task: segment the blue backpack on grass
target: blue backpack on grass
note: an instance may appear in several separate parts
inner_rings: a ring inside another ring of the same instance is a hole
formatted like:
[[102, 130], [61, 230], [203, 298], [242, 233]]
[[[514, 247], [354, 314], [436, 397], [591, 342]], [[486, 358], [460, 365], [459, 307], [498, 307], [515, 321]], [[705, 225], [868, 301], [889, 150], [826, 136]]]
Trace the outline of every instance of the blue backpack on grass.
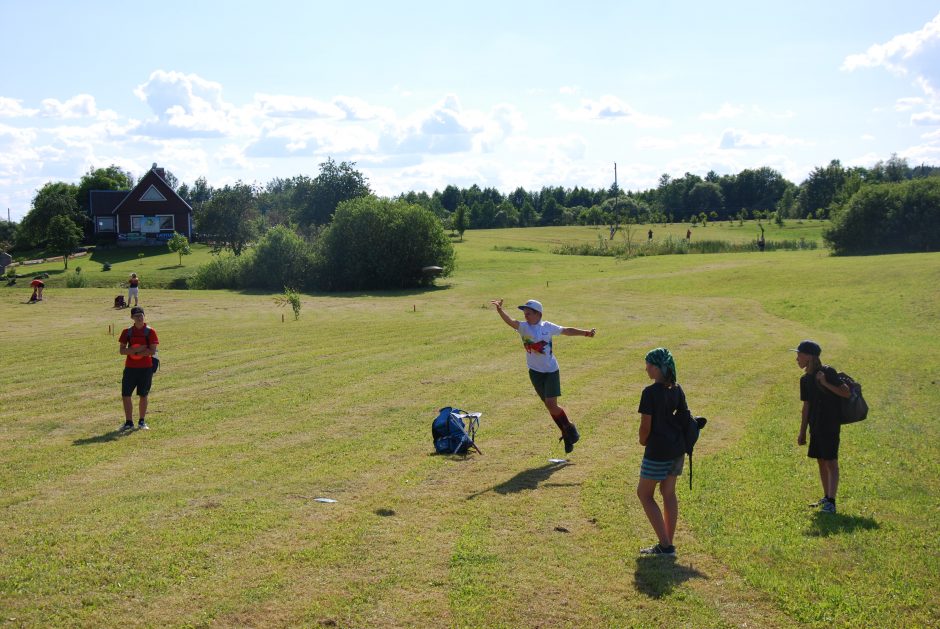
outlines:
[[[465, 454], [472, 446], [478, 453], [483, 454], [474, 442], [476, 430], [479, 425], [479, 420], [482, 413], [470, 413], [451, 407], [445, 407], [440, 409], [439, 413], [432, 423], [432, 436], [435, 449], [438, 454]], [[465, 425], [464, 419], [470, 419]]]

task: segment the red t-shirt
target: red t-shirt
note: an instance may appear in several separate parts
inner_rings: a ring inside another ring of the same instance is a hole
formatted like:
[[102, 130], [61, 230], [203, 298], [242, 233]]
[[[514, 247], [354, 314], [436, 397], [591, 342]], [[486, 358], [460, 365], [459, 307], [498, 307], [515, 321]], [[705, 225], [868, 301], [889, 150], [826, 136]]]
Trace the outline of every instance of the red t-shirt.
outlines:
[[35, 288], [36, 287], [40, 287], [40, 286], [44, 287], [44, 282], [43, 282], [38, 278], [31, 281], [30, 286]]
[[[152, 347], [158, 345], [159, 341], [156, 332], [148, 326], [139, 329], [135, 326], [131, 326], [131, 338], [130, 347], [144, 346], [148, 345], [148, 339], [145, 333], [145, 329], [149, 328], [149, 345]], [[147, 355], [126, 355], [125, 367], [134, 368], [151, 368], [153, 365], [151, 356]], [[127, 336], [128, 330], [124, 329], [119, 337], [119, 341], [123, 347], [127, 344]]]
[[129, 281], [129, 286], [134, 288], [138, 287], [139, 283], [139, 278], [131, 278]]

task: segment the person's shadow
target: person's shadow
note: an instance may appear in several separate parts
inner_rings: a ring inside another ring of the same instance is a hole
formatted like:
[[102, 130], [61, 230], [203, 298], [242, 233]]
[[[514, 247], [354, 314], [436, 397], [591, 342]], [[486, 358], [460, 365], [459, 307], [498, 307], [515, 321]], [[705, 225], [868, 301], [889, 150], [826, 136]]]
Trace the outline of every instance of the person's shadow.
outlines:
[[[502, 495], [515, 493], [526, 490], [533, 490], [543, 483], [554, 473], [572, 464], [568, 462], [552, 463], [520, 472], [508, 480], [486, 489], [474, 493], [468, 496], [466, 500], [471, 500], [485, 493], [492, 491]], [[564, 484], [551, 484], [558, 487]]]
[[876, 520], [870, 517], [850, 515], [838, 513], [834, 514], [820, 512], [813, 513], [813, 520], [804, 533], [811, 537], [827, 537], [840, 534], [851, 533], [857, 530], [876, 530], [881, 527]]
[[692, 578], [708, 578], [704, 574], [695, 569], [691, 565], [687, 566], [677, 563], [675, 556], [651, 556], [640, 556], [636, 560], [636, 567], [634, 579], [634, 586], [637, 591], [651, 598], [659, 599], [669, 595], [676, 586]]
[[77, 439], [73, 441], [73, 446], [81, 446], [93, 444], [104, 443], [116, 440], [128, 433], [117, 430], [113, 430], [103, 434], [92, 437]]

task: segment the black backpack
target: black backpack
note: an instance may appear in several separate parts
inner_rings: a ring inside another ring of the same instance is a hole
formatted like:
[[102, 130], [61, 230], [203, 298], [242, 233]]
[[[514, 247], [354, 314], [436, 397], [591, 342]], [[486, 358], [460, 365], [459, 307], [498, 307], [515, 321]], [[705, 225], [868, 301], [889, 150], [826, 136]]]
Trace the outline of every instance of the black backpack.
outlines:
[[850, 390], [850, 396], [847, 398], [841, 398], [841, 403], [840, 424], [846, 424], [857, 422], [866, 419], [868, 412], [868, 405], [862, 395], [862, 386], [847, 374], [839, 371], [838, 376], [842, 383], [848, 386]]
[[693, 472], [692, 459], [694, 447], [700, 435], [701, 430], [707, 422], [706, 417], [693, 416], [690, 410], [687, 409], [683, 410], [676, 410], [673, 414], [673, 420], [680, 432], [685, 451], [689, 458], [689, 479], [690, 491], [692, 488], [692, 476]]
[[[160, 359], [155, 355], [151, 356], [152, 364], [152, 371], [154, 374], [158, 371], [160, 364]], [[150, 345], [149, 340], [151, 330], [150, 327], [145, 325], [144, 330], [144, 334], [148, 349]], [[131, 337], [133, 326], [127, 329], [127, 346], [130, 347]]]

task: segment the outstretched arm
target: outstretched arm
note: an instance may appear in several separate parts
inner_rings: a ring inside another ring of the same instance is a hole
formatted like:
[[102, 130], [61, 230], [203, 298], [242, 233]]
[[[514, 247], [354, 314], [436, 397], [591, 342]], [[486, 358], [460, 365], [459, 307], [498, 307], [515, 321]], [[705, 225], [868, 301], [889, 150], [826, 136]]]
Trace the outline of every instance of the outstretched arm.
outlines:
[[596, 333], [596, 329], [594, 328], [588, 330], [570, 327], [566, 327], [562, 329], [561, 334], [567, 336], [581, 336], [594, 337]]
[[497, 312], [506, 324], [513, 328], [513, 329], [518, 330], [520, 323], [509, 316], [503, 309], [503, 300], [501, 299], [491, 300], [491, 304], [496, 306]]

